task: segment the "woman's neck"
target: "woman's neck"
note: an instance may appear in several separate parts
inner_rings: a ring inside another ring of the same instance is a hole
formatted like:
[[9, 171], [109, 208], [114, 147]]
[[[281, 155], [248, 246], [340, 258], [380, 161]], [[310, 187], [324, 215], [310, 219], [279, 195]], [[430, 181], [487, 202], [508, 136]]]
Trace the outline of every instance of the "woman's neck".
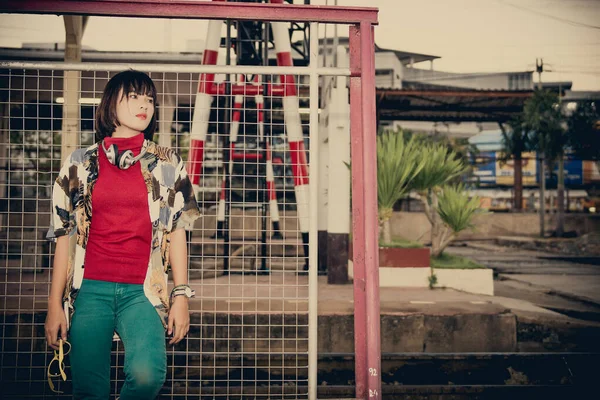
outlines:
[[130, 138], [140, 134], [140, 132], [129, 128], [122, 125], [116, 127], [115, 131], [112, 133], [111, 137], [116, 138]]

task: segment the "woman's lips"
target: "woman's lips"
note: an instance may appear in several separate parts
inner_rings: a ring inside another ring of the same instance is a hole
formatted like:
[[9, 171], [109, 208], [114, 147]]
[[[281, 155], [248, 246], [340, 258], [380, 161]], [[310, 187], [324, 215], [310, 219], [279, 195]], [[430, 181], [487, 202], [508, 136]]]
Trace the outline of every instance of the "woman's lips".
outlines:
[[145, 114], [139, 113], [141, 114], [137, 114], [136, 117], [141, 118], [139, 119], [146, 120], [147, 118], [147, 114]]

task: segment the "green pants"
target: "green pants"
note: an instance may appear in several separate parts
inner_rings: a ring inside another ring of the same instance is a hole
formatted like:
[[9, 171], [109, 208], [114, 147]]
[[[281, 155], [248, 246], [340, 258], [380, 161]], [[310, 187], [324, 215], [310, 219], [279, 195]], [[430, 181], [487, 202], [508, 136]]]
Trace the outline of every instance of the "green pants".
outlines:
[[166, 351], [165, 332], [159, 316], [144, 294], [143, 285], [118, 283], [84, 279], [74, 305], [75, 309], [69, 336], [72, 347], [70, 357], [73, 385], [73, 394], [75, 399], [108, 399], [110, 394], [111, 349], [114, 330], [118, 333], [122, 341], [125, 352], [124, 367], [125, 381], [120, 394], [120, 400], [142, 399], [147, 400], [155, 398], [163, 385], [166, 375]]

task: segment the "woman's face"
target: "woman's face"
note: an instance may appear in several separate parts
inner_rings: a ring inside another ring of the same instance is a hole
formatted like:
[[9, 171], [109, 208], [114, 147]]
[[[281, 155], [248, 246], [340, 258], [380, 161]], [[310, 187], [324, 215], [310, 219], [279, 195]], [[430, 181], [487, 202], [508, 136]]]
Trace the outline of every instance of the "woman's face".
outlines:
[[[123, 95], [122, 90], [116, 108], [117, 119], [120, 125], [116, 130], [119, 134], [136, 134], [145, 130], [151, 122], [154, 112], [154, 103], [152, 97], [137, 93], [132, 91]], [[123, 130], [134, 131], [132, 132], [126, 132]]]

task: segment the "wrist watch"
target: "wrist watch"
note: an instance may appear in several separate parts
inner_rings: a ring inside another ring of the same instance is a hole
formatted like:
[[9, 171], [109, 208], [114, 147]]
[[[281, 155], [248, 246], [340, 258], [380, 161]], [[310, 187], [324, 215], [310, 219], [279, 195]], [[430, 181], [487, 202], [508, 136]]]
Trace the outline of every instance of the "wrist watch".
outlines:
[[185, 296], [189, 298], [195, 297], [195, 291], [192, 289], [187, 285], [181, 285], [176, 287], [172, 290], [171, 295], [172, 298], [178, 296]]

